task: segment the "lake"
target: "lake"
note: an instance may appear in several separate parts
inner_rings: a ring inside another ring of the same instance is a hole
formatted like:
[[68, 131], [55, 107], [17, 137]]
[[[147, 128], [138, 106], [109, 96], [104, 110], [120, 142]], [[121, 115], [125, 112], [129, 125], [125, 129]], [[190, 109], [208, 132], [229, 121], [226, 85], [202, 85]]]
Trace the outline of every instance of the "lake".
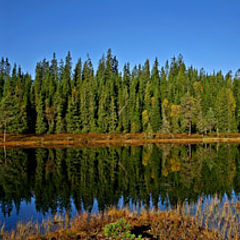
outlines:
[[41, 222], [42, 219], [49, 218], [56, 214], [63, 214], [67, 213], [73, 216], [80, 212], [86, 211], [90, 213], [96, 213], [112, 206], [120, 208], [128, 207], [132, 210], [159, 208], [163, 210], [167, 208], [174, 208], [178, 203], [195, 204], [199, 201], [209, 201], [214, 198], [218, 198], [220, 202], [229, 199], [237, 203], [240, 195], [240, 149], [239, 145], [221, 144], [208, 145], [154, 145], [119, 147], [85, 148], [47, 149], [42, 148], [34, 149], [11, 149], [0, 152], [0, 225], [5, 223], [7, 229], [14, 229], [17, 222], [36, 221]]

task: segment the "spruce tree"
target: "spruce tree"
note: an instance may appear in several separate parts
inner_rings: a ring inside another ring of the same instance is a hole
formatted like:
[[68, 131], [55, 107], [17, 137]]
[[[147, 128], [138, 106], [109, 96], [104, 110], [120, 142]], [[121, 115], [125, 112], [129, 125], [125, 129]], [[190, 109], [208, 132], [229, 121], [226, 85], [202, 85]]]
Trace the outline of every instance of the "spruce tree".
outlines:
[[194, 112], [195, 110], [194, 117], [194, 121], [196, 125], [196, 130], [197, 128], [198, 133], [202, 134], [204, 133], [206, 134], [207, 129], [207, 125], [205, 117], [203, 113], [202, 100], [202, 90], [201, 86], [199, 82], [194, 82], [193, 86], [195, 95], [195, 105]]
[[170, 114], [170, 123], [172, 130], [173, 133], [181, 133], [181, 127], [180, 123], [181, 115], [181, 107], [182, 106], [173, 104], [171, 105]]
[[164, 99], [162, 105], [162, 127], [161, 129], [162, 133], [169, 133], [171, 132], [170, 119], [169, 107], [169, 103], [167, 99]]
[[235, 113], [236, 103], [232, 92], [231, 89], [226, 88], [222, 88], [219, 94], [218, 98], [217, 117], [217, 127], [219, 132], [228, 132], [228, 133], [232, 132], [236, 132], [237, 126], [235, 117]]
[[46, 120], [45, 122], [44, 108], [43, 101], [43, 97], [41, 94], [37, 97], [39, 98], [36, 105], [37, 118], [36, 119], [36, 133], [39, 134], [45, 133], [47, 129]]
[[75, 89], [77, 88], [73, 88], [72, 93], [68, 102], [68, 107], [66, 117], [66, 128], [68, 133], [78, 133], [81, 131], [81, 127], [80, 110], [80, 105], [79, 107], [80, 102], [78, 101], [79, 99], [79, 92]]
[[192, 133], [192, 127], [194, 118], [195, 108], [195, 103], [194, 98], [190, 95], [189, 90], [181, 99], [181, 119], [183, 130], [187, 129], [188, 131], [188, 135], [191, 135]]
[[116, 110], [116, 105], [114, 99], [114, 97], [111, 98], [110, 109], [110, 115], [108, 120], [109, 124], [109, 132], [115, 132], [117, 128], [117, 122], [118, 122]]
[[160, 130], [161, 124], [161, 110], [160, 91], [160, 79], [158, 67], [158, 59], [156, 58], [153, 66], [151, 79], [152, 85], [152, 89], [153, 95], [151, 101], [151, 107], [150, 120], [152, 128], [154, 132], [158, 132]]
[[159, 132], [161, 127], [161, 116], [160, 112], [161, 112], [160, 104], [160, 100], [158, 90], [155, 90], [155, 93], [153, 98], [152, 101], [151, 115], [150, 120], [153, 131], [154, 132]]
[[215, 128], [216, 122], [216, 117], [215, 117], [213, 109], [210, 107], [206, 115], [206, 125], [207, 129], [211, 134], [212, 130]]

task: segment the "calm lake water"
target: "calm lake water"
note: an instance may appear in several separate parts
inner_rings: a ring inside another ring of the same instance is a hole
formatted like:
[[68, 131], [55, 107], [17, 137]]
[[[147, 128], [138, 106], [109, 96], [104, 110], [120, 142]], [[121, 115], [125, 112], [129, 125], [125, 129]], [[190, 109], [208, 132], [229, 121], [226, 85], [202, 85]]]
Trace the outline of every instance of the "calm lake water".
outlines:
[[240, 194], [240, 145], [235, 145], [224, 144], [220, 145], [150, 145], [139, 147], [120, 147], [49, 149], [15, 149], [7, 150], [6, 155], [2, 149], [0, 153], [0, 225], [5, 223], [7, 230], [15, 227], [17, 222], [34, 221], [41, 222], [42, 219], [51, 217], [57, 213], [61, 214], [70, 213], [72, 217], [79, 212], [87, 211], [93, 213], [103, 210], [110, 206], [123, 207], [127, 206], [131, 209], [140, 211], [141, 208], [155, 208], [166, 209], [184, 201], [188, 204], [197, 203], [200, 198], [208, 201], [217, 196], [220, 201], [227, 199], [238, 201]]

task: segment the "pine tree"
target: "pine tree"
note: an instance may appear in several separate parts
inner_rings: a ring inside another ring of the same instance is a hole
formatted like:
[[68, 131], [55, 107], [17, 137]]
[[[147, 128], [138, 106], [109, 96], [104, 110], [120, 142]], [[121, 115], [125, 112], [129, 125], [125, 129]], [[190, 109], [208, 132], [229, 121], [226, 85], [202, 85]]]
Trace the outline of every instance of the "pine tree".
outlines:
[[110, 114], [108, 122], [109, 122], [109, 132], [115, 132], [117, 128], [117, 122], [118, 122], [116, 110], [116, 105], [114, 99], [114, 97], [111, 98], [110, 110]]
[[217, 117], [217, 127], [220, 132], [236, 132], [237, 124], [236, 126], [235, 113], [236, 103], [232, 92], [231, 89], [223, 88], [222, 88], [219, 94], [218, 98]]
[[161, 69], [160, 74], [160, 97], [163, 101], [163, 99], [167, 99], [168, 93], [169, 87], [168, 89], [167, 76], [168, 66], [168, 62], [166, 62], [165, 70], [163, 66]]
[[12, 72], [12, 76], [8, 75], [6, 78], [6, 81], [4, 85], [3, 97], [0, 103], [1, 113], [1, 125], [5, 133], [23, 133], [27, 132], [28, 128], [27, 115], [26, 106], [26, 102], [24, 102], [24, 76], [21, 71], [20, 66], [17, 73], [17, 67], [15, 64]]
[[152, 103], [151, 104], [152, 98], [152, 85], [150, 81], [148, 82], [147, 82], [145, 91], [144, 100], [144, 106], [142, 114], [142, 121], [143, 131], [147, 131], [146, 130], [151, 128], [150, 119], [151, 119], [151, 115]]
[[194, 82], [193, 86], [195, 95], [195, 99], [194, 116], [194, 123], [195, 121], [197, 131], [202, 134], [204, 133], [206, 134], [207, 129], [207, 125], [206, 120], [203, 113], [202, 102], [202, 90], [201, 86], [199, 82]]
[[160, 104], [160, 100], [158, 90], [157, 88], [155, 91], [154, 97], [152, 99], [152, 104], [151, 113], [150, 117], [151, 116], [150, 120], [153, 131], [154, 132], [159, 132], [161, 127], [161, 116], [160, 112], [161, 112]]
[[9, 79], [10, 75], [10, 68], [11, 68], [7, 58], [6, 59], [2, 58], [0, 64], [0, 102], [3, 96], [5, 83], [6, 83], [8, 77]]
[[195, 107], [195, 102], [193, 97], [191, 96], [190, 95], [189, 90], [181, 99], [181, 112], [182, 114], [181, 119], [183, 130], [188, 129], [188, 134], [191, 135], [192, 131], [192, 126], [194, 117]]
[[56, 103], [56, 93], [58, 81], [58, 64], [56, 59], [56, 55], [54, 52], [53, 57], [53, 58], [49, 67], [48, 66], [47, 76], [45, 79], [46, 90], [45, 101], [44, 99], [45, 105], [45, 117], [47, 121], [48, 134], [49, 133], [54, 133], [55, 131], [56, 123], [56, 119], [57, 107], [55, 103]]
[[236, 119], [238, 130], [240, 130], [240, 90], [239, 92], [240, 86], [240, 69], [236, 72], [235, 77], [233, 83], [233, 92], [236, 103], [236, 108], [235, 113]]
[[210, 107], [206, 115], [206, 125], [207, 129], [211, 134], [212, 130], [215, 128], [216, 122], [216, 117], [215, 117], [213, 109]]
[[64, 101], [61, 97], [60, 95], [58, 98], [57, 96], [58, 101], [57, 108], [56, 127], [56, 133], [61, 134], [59, 133], [64, 133], [66, 132], [66, 128], [64, 109]]
[[136, 97], [135, 106], [133, 108], [131, 115], [131, 132], [133, 133], [137, 133], [141, 131], [142, 129], [141, 119], [140, 104], [140, 98], [138, 94]]
[[96, 83], [94, 77], [93, 69], [92, 64], [90, 59], [88, 59], [84, 64], [82, 78], [82, 83], [80, 91], [80, 101], [81, 103], [80, 108], [81, 118], [82, 130], [83, 132], [87, 132], [91, 131], [92, 132], [96, 131], [97, 127], [96, 120], [97, 122], [96, 115]]
[[41, 134], [46, 132], [47, 128], [45, 120], [44, 109], [43, 101], [43, 97], [40, 93], [38, 101], [36, 105], [37, 118], [36, 121], [36, 132], [37, 134]]
[[180, 133], [181, 131], [180, 121], [181, 115], [181, 107], [182, 106], [173, 104], [171, 105], [170, 114], [170, 124], [172, 128], [172, 132], [175, 133]]
[[35, 72], [36, 77], [35, 78], [34, 91], [35, 101], [36, 119], [35, 131], [37, 134], [41, 134], [46, 132], [47, 131], [47, 127], [46, 122], [44, 111], [45, 107], [44, 102], [44, 91], [43, 87], [44, 87], [43, 81], [44, 77], [44, 73], [45, 69], [44, 68], [43, 63], [39, 62], [36, 67]]
[[120, 79], [120, 83], [118, 87], [118, 103], [119, 109], [118, 114], [119, 118], [118, 125], [118, 131], [129, 132], [130, 130], [130, 104], [129, 104], [131, 76], [130, 73], [130, 67], [129, 63], [125, 65], [124, 66], [124, 72], [123, 79]]
[[68, 133], [79, 133], [81, 129], [80, 108], [79, 103], [81, 103], [77, 100], [79, 100], [79, 94], [75, 87], [73, 88], [71, 97], [70, 98], [68, 102], [68, 107], [66, 117], [66, 128]]
[[162, 127], [161, 131], [164, 133], [170, 133], [171, 129], [169, 115], [169, 103], [167, 99], [164, 99], [162, 105]]
[[4, 143], [6, 140], [6, 133], [12, 133], [12, 126], [11, 128], [13, 121], [14, 123], [15, 115], [15, 107], [13, 103], [11, 98], [7, 97], [5, 98], [3, 98], [0, 104], [0, 128], [1, 130], [4, 134]]
[[77, 63], [74, 70], [74, 74], [72, 84], [72, 88], [75, 87], [79, 90], [81, 86], [82, 80], [82, 63], [81, 58], [80, 58]]

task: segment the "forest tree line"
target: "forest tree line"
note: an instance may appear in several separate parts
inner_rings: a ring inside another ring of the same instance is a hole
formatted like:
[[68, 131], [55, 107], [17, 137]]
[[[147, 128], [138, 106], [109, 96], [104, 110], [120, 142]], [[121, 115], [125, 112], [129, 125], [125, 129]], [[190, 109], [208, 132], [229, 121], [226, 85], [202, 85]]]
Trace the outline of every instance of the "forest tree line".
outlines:
[[208, 74], [203, 69], [199, 70], [186, 66], [181, 55], [172, 58], [170, 62], [166, 61], [165, 65], [160, 68], [157, 57], [151, 67], [148, 59], [143, 65], [135, 66], [131, 68], [129, 63], [124, 64], [123, 71], [119, 71], [118, 61], [109, 48], [107, 55], [100, 58], [96, 73], [90, 58], [83, 62], [80, 58], [74, 67], [70, 52], [66, 56], [65, 61], [56, 59], [56, 54], [49, 62], [45, 59], [36, 64], [34, 80], [30, 74], [23, 73], [20, 67], [15, 65], [11, 68], [8, 58], [2, 58], [0, 64], [0, 126], [2, 132], [13, 133], [85, 133], [89, 132], [104, 133], [133, 133], [144, 132], [151, 133], [155, 132], [168, 133], [192, 133], [207, 134], [213, 132], [238, 132], [240, 128], [240, 69], [233, 75], [230, 70], [225, 76], [221, 71]]

